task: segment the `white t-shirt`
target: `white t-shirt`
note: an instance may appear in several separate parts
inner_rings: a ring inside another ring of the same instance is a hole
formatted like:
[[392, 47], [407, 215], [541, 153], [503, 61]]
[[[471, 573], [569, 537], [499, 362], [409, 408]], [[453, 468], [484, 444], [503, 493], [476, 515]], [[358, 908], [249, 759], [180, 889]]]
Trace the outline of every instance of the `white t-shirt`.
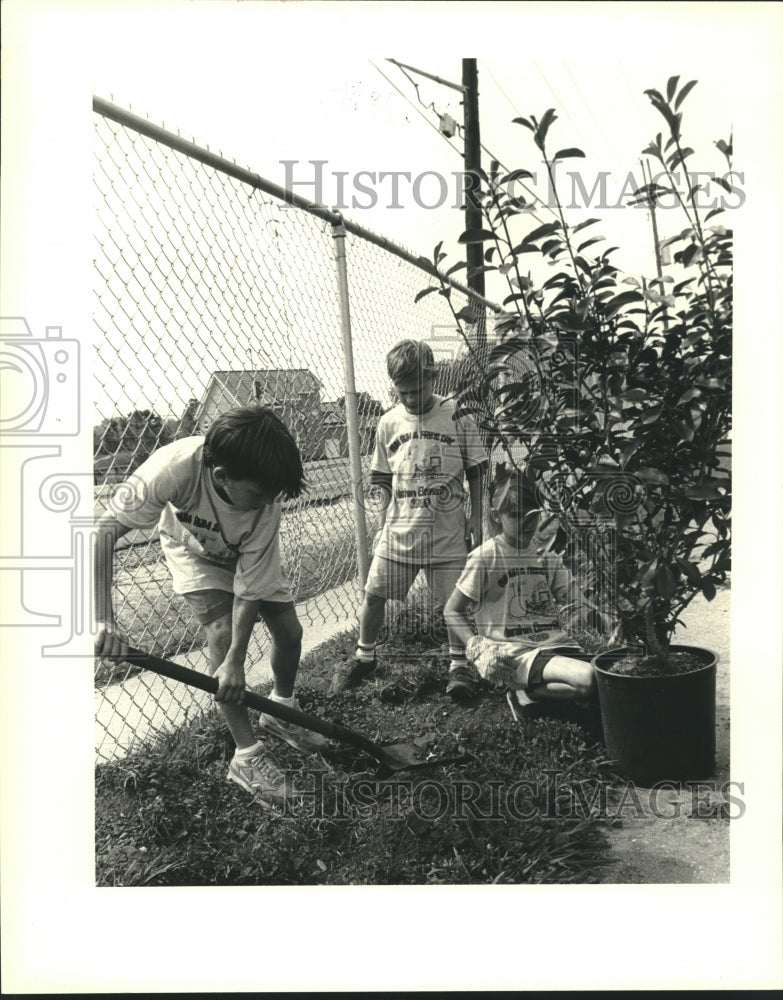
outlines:
[[557, 645], [574, 645], [573, 641], [562, 627], [558, 610], [579, 600], [579, 593], [572, 576], [559, 555], [552, 553], [538, 553], [532, 546], [519, 552], [499, 534], [471, 552], [457, 587], [474, 607], [474, 618], [479, 635], [498, 641], [514, 641], [521, 650]]
[[240, 510], [220, 498], [202, 461], [204, 437], [184, 438], [161, 447], [144, 462], [112, 498], [111, 508], [120, 523], [129, 528], [144, 529], [159, 527], [161, 546], [172, 575], [174, 592], [180, 594], [203, 589], [221, 589], [247, 600], [291, 601], [290, 587], [281, 567], [279, 546], [280, 502], [252, 511]]
[[410, 414], [401, 403], [380, 417], [371, 470], [392, 475], [392, 495], [387, 510], [385, 525], [375, 553], [378, 557], [431, 564], [464, 558], [466, 552], [465, 535], [464, 481], [465, 471], [486, 461], [487, 457], [474, 421], [468, 415], [455, 419], [455, 402], [436, 395], [434, 405], [426, 414]]

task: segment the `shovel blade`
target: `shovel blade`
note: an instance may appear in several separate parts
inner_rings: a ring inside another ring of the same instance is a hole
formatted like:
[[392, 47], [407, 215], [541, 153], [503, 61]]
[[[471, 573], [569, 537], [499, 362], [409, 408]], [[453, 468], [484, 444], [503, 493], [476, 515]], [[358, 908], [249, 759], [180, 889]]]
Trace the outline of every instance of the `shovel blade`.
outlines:
[[375, 756], [381, 766], [381, 773], [387, 775], [400, 771], [459, 762], [467, 759], [472, 755], [460, 754], [440, 758], [430, 757], [422, 760], [418, 748], [413, 744], [401, 742], [401, 743], [382, 744], [376, 745], [376, 751]]

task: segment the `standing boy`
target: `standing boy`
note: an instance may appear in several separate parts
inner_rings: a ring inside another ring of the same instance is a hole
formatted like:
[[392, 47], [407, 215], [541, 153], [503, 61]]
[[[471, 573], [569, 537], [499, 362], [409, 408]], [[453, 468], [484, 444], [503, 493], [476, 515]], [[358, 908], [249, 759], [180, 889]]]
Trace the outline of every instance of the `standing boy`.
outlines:
[[[387, 356], [387, 370], [400, 402], [379, 419], [370, 482], [381, 494], [380, 528], [359, 617], [359, 640], [354, 656], [335, 671], [329, 693], [334, 694], [355, 685], [377, 667], [376, 644], [388, 599], [404, 600], [420, 569], [424, 571], [427, 583], [439, 603], [444, 605], [464, 567], [467, 551], [481, 541], [481, 490], [487, 457], [473, 419], [456, 415], [454, 401], [433, 393], [436, 366], [429, 344], [406, 339], [394, 346]], [[450, 670], [447, 691], [455, 698], [471, 696], [475, 686], [466, 662], [463, 642], [449, 631]], [[470, 516], [465, 518], [463, 478], [469, 482]]]
[[[591, 665], [578, 657], [584, 655], [567, 630], [588, 607], [559, 554], [538, 551], [534, 538], [541, 514], [535, 492], [521, 473], [500, 473], [489, 488], [490, 520], [501, 532], [473, 551], [445, 609], [446, 623], [467, 647], [467, 656], [485, 679], [508, 686], [509, 703], [514, 710], [514, 702], [524, 705], [544, 699], [591, 700], [594, 696], [594, 679]], [[474, 635], [468, 619], [473, 616], [478, 634]]]
[[[160, 542], [172, 579], [174, 592], [185, 596], [206, 632], [210, 673], [220, 682], [215, 697], [237, 746], [227, 776], [265, 804], [284, 805], [286, 797], [286, 778], [266, 756], [251, 727], [244, 701], [246, 656], [252, 629], [259, 616], [270, 631], [274, 688], [270, 699], [296, 708], [294, 686], [300, 657], [302, 630], [295, 611], [289, 583], [281, 567], [279, 540], [281, 498], [299, 497], [305, 485], [301, 457], [292, 435], [273, 411], [262, 407], [244, 407], [222, 414], [213, 421], [205, 436], [188, 437], [164, 446], [147, 459], [116, 494], [111, 509], [98, 521], [95, 571], [97, 632], [95, 655], [121, 656], [128, 651], [127, 641], [117, 628], [112, 605], [113, 555], [116, 540], [131, 530], [159, 527]], [[313, 753], [328, 743], [321, 737], [262, 713], [259, 723], [262, 731], [279, 737], [300, 750]]]

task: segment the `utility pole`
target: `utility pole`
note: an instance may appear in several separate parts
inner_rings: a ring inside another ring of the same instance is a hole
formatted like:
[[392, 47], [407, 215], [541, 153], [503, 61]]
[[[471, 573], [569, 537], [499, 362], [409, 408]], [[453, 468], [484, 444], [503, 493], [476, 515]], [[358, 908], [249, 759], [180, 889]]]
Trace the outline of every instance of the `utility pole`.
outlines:
[[[480, 188], [481, 149], [479, 123], [477, 59], [465, 58], [462, 62], [462, 80], [464, 91], [464, 156], [466, 180], [465, 187], [465, 225], [467, 230], [482, 228], [482, 213], [479, 200]], [[484, 266], [483, 243], [469, 243], [467, 247], [467, 286], [484, 298], [485, 290], [484, 271], [477, 270]]]
[[[481, 179], [481, 148], [479, 122], [477, 59], [462, 59], [462, 84], [457, 84], [393, 59], [386, 60], [393, 64], [463, 93], [464, 115], [464, 155], [465, 190], [464, 221], [466, 230], [483, 228], [480, 201]], [[470, 290], [483, 298], [485, 294], [483, 243], [471, 243], [466, 245], [467, 278], [466, 283]], [[472, 309], [476, 316], [476, 341], [479, 346], [486, 345], [486, 308], [477, 301], [472, 303]], [[450, 135], [443, 127], [444, 116], [441, 116], [441, 132]]]

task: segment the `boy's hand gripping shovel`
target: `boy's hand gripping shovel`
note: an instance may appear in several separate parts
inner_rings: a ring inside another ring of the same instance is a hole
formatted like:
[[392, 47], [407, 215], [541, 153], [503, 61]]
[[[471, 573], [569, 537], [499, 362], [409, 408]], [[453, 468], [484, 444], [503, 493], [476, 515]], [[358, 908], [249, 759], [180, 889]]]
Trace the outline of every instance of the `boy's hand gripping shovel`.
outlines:
[[[381, 776], [386, 776], [399, 771], [457, 762], [467, 759], [470, 755], [463, 754], [439, 758], [421, 759], [418, 750], [413, 744], [402, 742], [379, 744], [372, 741], [367, 737], [346, 727], [324, 720], [266, 698], [249, 690], [245, 690], [245, 705], [363, 751], [373, 757], [381, 766]], [[158, 674], [214, 694], [218, 691], [218, 682], [215, 677], [196, 671], [174, 662], [130, 647], [121, 658], [137, 664]]]

